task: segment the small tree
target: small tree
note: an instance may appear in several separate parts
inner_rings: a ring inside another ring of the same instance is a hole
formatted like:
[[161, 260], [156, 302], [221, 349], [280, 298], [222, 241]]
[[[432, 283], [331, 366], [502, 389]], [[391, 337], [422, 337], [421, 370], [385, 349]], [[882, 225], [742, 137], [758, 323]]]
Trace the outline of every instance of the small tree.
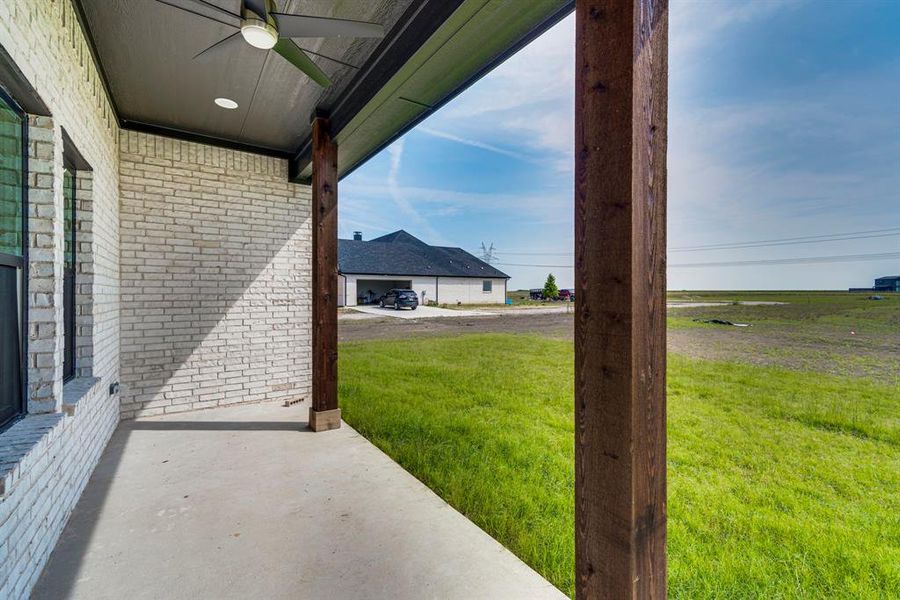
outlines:
[[552, 300], [556, 300], [559, 296], [559, 290], [554, 275], [551, 273], [549, 273], [543, 288], [543, 295], [545, 299]]

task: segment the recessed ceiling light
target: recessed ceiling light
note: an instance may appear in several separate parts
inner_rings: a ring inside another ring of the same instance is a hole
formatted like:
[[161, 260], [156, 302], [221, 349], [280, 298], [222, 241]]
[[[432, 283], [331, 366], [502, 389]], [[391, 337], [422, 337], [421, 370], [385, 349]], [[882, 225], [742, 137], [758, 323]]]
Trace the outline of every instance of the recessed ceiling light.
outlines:
[[238, 108], [238, 103], [228, 98], [220, 97], [214, 100], [215, 104], [223, 108], [231, 110]]

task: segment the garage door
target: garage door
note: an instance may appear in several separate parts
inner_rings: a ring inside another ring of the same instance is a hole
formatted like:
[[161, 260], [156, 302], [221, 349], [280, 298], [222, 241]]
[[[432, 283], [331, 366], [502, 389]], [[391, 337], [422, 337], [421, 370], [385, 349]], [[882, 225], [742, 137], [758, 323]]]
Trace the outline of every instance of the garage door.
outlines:
[[357, 281], [357, 303], [361, 305], [364, 304], [377, 304], [381, 297], [385, 295], [389, 290], [397, 288], [404, 289], [410, 289], [412, 284], [412, 280], [373, 280], [361, 279]]

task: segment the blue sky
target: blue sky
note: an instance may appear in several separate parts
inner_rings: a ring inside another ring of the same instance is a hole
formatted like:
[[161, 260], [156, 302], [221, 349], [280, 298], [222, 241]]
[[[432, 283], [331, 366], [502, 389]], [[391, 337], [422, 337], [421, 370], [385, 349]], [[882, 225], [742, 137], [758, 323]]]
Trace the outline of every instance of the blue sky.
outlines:
[[[669, 289], [833, 289], [869, 285], [875, 276], [900, 273], [900, 258], [831, 263], [685, 268], [684, 264], [900, 252], [900, 206], [900, 2], [757, 0], [750, 2], [688, 2], [673, 0], [670, 6], [669, 187]], [[573, 286], [572, 258], [574, 19], [571, 15], [341, 182], [340, 236], [362, 229], [366, 239], [402, 228], [432, 244], [459, 246], [474, 252], [483, 242], [496, 245], [498, 266], [512, 276], [511, 289], [539, 286], [550, 271], [564, 287]], [[685, 247], [891, 229], [879, 237], [752, 248], [685, 251]]]

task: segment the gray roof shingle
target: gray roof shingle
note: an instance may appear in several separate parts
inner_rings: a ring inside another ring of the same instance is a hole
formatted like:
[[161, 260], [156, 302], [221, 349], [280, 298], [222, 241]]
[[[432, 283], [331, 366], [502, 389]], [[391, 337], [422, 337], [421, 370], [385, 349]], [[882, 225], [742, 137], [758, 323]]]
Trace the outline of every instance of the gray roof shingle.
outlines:
[[402, 230], [400, 230], [369, 241], [363, 241], [340, 239], [338, 247], [338, 267], [342, 274], [394, 275], [491, 278], [509, 278], [509, 276], [460, 248], [431, 246]]

